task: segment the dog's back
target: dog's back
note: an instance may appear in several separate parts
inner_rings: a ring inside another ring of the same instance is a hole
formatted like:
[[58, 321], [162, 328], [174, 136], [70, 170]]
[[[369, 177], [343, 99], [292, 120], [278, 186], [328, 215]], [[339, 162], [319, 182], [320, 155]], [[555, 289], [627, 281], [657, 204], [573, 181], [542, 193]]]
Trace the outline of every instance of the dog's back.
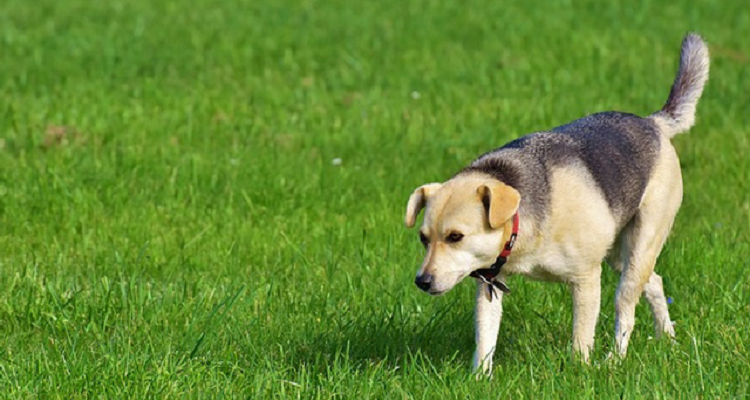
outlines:
[[[551, 131], [529, 135], [516, 140], [499, 149], [496, 156], [504, 157], [506, 149], [516, 149], [538, 160], [543, 166], [544, 180], [548, 180], [550, 175], [555, 168], [575, 167], [585, 167], [597, 183], [613, 214], [621, 224], [630, 219], [637, 209], [659, 152], [660, 137], [658, 128], [653, 121], [630, 114], [614, 112], [605, 112], [591, 115], [556, 128]], [[511, 156], [517, 152], [506, 152]]]

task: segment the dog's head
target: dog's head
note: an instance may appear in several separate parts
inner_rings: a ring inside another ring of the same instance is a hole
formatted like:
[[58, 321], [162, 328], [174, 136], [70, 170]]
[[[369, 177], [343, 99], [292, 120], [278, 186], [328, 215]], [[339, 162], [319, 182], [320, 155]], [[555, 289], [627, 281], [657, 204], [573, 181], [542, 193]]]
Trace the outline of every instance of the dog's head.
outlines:
[[462, 174], [442, 184], [438, 183], [427, 184], [417, 188], [409, 198], [405, 215], [405, 225], [412, 228], [420, 211], [424, 208], [425, 212], [422, 225], [419, 232], [419, 237], [426, 249], [426, 254], [415, 280], [416, 285], [430, 294], [437, 295], [445, 293], [473, 271], [487, 267], [494, 263], [499, 253], [505, 232], [509, 227], [508, 222], [517, 211], [520, 203], [520, 194], [514, 189], [497, 180], [482, 175]]

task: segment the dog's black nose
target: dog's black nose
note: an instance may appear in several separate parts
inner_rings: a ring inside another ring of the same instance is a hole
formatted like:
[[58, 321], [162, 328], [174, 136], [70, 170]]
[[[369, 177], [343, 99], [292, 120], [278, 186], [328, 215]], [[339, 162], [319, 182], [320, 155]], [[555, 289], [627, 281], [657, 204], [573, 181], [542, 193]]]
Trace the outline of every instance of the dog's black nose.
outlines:
[[428, 274], [423, 274], [416, 277], [415, 282], [416, 286], [417, 286], [424, 291], [428, 291], [431, 286], [432, 280], [432, 276]]

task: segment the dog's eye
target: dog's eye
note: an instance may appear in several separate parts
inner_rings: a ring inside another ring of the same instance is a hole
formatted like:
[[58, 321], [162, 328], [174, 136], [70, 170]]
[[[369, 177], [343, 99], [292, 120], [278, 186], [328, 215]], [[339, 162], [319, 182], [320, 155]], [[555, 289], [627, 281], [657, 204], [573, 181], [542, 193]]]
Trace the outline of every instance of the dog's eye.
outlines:
[[464, 236], [464, 235], [458, 232], [451, 232], [446, 238], [446, 242], [451, 243], [456, 243], [462, 240]]
[[427, 237], [424, 233], [420, 232], [420, 235], [419, 233], [421, 243], [426, 247], [429, 243], [429, 239]]

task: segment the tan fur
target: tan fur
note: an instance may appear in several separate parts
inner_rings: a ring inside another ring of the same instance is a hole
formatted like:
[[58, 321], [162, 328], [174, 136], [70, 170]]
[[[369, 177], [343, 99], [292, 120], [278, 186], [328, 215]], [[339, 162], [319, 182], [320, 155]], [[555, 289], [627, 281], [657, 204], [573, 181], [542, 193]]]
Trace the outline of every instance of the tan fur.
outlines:
[[[549, 220], [543, 227], [523, 226], [523, 218], [521, 233], [512, 257], [503, 268], [504, 272], [510, 275], [520, 274], [536, 280], [553, 281], [576, 282], [580, 275], [587, 276], [591, 268], [598, 266], [615, 238], [615, 222], [603, 197], [599, 188], [595, 185], [592, 177], [582, 165], [557, 169], [553, 174], [551, 182], [552, 205]], [[533, 233], [534, 242], [530, 243], [528, 236]], [[588, 269], [581, 270], [581, 264], [588, 264]]]
[[494, 229], [498, 228], [503, 224], [510, 220], [517, 210], [520, 202], [520, 195], [516, 190], [505, 184], [498, 181], [494, 181], [479, 187], [478, 192], [485, 203], [489, 205], [489, 214], [488, 218], [490, 226]]

